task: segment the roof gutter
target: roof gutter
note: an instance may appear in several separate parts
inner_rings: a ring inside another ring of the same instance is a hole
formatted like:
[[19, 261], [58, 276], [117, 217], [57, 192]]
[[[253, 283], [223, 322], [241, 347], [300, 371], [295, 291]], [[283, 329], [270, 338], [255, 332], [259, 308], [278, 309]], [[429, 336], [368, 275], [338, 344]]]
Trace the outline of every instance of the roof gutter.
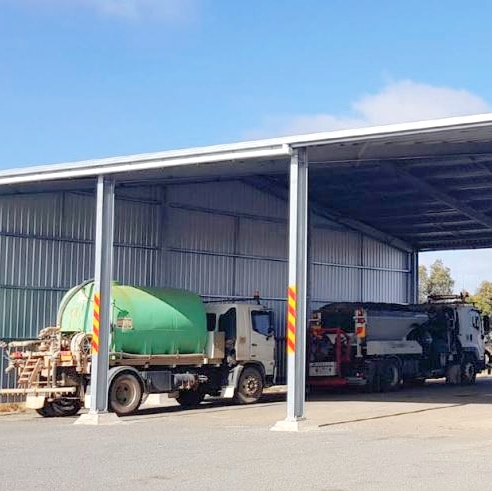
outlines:
[[490, 127], [492, 130], [492, 113], [455, 117], [424, 121], [384, 125], [371, 127], [301, 135], [294, 138], [286, 139], [293, 149], [303, 147], [337, 143], [348, 143], [356, 141], [382, 139], [394, 136], [407, 136], [417, 134], [426, 134], [433, 133], [445, 130], [467, 130], [484, 127]]
[[225, 151], [219, 147], [211, 147], [205, 151], [198, 149], [191, 151], [163, 152], [155, 154], [147, 154], [116, 158], [105, 159], [50, 166], [44, 166], [36, 168], [19, 169], [13, 172], [0, 173], [0, 185], [6, 185], [53, 180], [89, 177], [119, 173], [133, 172], [180, 166], [257, 159], [267, 159], [288, 157], [292, 151], [288, 145], [283, 143], [271, 144], [264, 142], [264, 144], [254, 146], [250, 145], [238, 146]]
[[142, 154], [26, 168], [0, 172], [0, 185], [4, 185], [51, 180], [85, 177], [162, 168], [177, 166], [263, 158], [275, 158], [288, 157], [293, 149], [327, 144], [346, 143], [361, 141], [383, 140], [393, 137], [434, 133], [447, 130], [470, 130], [475, 128], [490, 127], [492, 132], [492, 113], [416, 122], [325, 132], [253, 141], [181, 150]]

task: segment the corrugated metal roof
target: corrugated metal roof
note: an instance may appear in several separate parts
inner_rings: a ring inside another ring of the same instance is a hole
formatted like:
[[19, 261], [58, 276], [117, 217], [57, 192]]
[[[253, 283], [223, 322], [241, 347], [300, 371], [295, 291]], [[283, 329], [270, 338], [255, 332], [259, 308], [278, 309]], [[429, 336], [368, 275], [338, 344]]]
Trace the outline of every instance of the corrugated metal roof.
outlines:
[[158, 182], [174, 182], [178, 180], [228, 179], [254, 175], [258, 186], [279, 196], [285, 196], [288, 189], [288, 161], [293, 148], [304, 147], [308, 149], [310, 168], [310, 199], [318, 213], [326, 211], [323, 215], [385, 242], [404, 249], [413, 248], [421, 250], [492, 247], [492, 113], [463, 117], [321, 133], [165, 152], [134, 155], [6, 171], [0, 173], [0, 194], [24, 193], [63, 189], [69, 186], [93, 186], [93, 176], [113, 174], [119, 183]]

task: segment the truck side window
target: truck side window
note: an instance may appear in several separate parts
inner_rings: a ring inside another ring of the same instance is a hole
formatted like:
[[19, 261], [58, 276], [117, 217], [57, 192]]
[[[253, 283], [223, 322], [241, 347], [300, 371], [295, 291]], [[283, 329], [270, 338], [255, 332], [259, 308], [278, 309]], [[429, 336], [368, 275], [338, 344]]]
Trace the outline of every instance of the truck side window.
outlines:
[[271, 323], [271, 318], [269, 313], [267, 312], [254, 311], [251, 313], [252, 317], [252, 322], [253, 330], [265, 336], [271, 336], [273, 333], [273, 329]]
[[215, 330], [216, 324], [216, 314], [211, 313], [207, 313], [206, 315], [207, 321], [207, 329], [209, 332], [213, 332]]
[[472, 312], [472, 325], [475, 329], [480, 330], [480, 315], [476, 312]]
[[229, 339], [236, 339], [236, 308], [231, 308], [224, 314], [219, 317], [219, 323], [218, 332], [224, 332], [226, 340]]

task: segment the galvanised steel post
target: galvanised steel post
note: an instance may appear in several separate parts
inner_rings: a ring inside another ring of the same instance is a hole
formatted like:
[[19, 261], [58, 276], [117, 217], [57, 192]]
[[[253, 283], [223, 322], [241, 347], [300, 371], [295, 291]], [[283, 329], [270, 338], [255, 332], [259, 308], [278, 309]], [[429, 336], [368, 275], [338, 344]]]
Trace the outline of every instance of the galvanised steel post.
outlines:
[[289, 276], [287, 340], [288, 366], [287, 421], [298, 421], [304, 419], [305, 385], [305, 354], [307, 310], [307, 258], [308, 210], [308, 165], [306, 149], [293, 150], [290, 166], [290, 187], [289, 244]]
[[412, 253], [412, 270], [413, 296], [412, 303], [419, 304], [419, 254], [417, 250]]
[[99, 176], [97, 183], [95, 256], [95, 273], [94, 290], [95, 302], [92, 349], [91, 388], [90, 413], [95, 414], [108, 411], [108, 379], [111, 312], [111, 287], [113, 268], [113, 251], [114, 193], [115, 185], [113, 180]]

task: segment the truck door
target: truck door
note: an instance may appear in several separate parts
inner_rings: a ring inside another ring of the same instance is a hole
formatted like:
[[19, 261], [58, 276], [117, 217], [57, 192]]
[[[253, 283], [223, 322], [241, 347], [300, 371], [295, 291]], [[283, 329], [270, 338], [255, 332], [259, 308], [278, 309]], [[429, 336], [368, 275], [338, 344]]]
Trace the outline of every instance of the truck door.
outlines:
[[272, 312], [264, 310], [251, 310], [251, 350], [250, 352], [251, 360], [257, 361], [262, 363], [265, 369], [266, 376], [273, 375], [275, 360], [274, 361], [275, 345]]
[[460, 341], [463, 348], [473, 350], [477, 350], [479, 358], [482, 360], [484, 359], [485, 347], [484, 330], [481, 317], [479, 312], [471, 307], [466, 309], [462, 309], [460, 317]]
[[479, 312], [475, 310], [471, 310], [470, 312], [472, 329], [473, 333], [473, 338], [475, 338], [479, 353], [480, 359], [484, 359], [485, 355], [485, 337], [484, 328], [481, 317]]

